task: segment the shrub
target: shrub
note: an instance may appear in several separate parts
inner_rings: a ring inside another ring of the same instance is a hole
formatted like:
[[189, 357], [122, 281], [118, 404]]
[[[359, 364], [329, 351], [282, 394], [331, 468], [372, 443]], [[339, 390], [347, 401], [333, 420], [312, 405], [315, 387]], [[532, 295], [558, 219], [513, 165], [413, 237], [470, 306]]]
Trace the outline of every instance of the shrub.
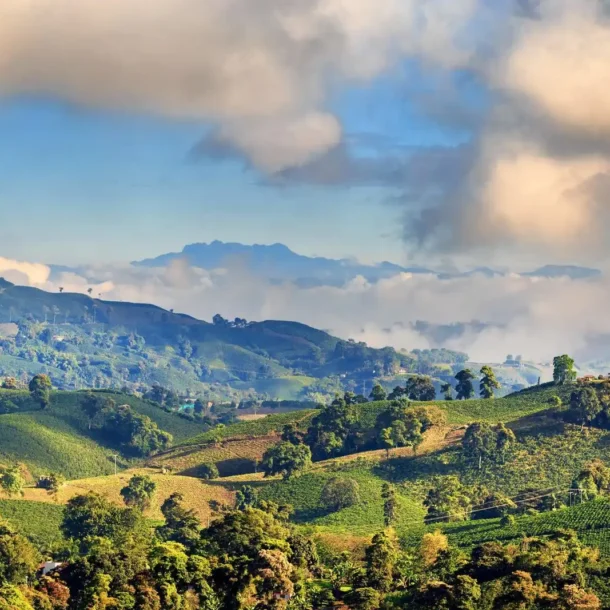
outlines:
[[215, 464], [211, 463], [204, 463], [199, 467], [198, 471], [198, 475], [203, 479], [207, 480], [214, 479], [219, 477], [219, 473], [218, 469]]
[[336, 477], [331, 479], [327, 482], [322, 490], [321, 497], [321, 502], [328, 507], [337, 510], [355, 505], [359, 502], [359, 485], [355, 480], [347, 478], [340, 478]]
[[500, 521], [500, 525], [504, 527], [513, 527], [516, 521], [514, 515], [506, 515], [502, 517]]

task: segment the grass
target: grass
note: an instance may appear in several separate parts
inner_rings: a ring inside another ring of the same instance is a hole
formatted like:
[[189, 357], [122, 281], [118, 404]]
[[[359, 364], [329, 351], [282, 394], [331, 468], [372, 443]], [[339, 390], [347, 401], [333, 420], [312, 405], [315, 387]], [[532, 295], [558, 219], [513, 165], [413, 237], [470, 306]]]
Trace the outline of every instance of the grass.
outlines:
[[253, 438], [269, 435], [273, 433], [281, 432], [283, 428], [286, 424], [295, 423], [304, 431], [313, 417], [318, 412], [312, 409], [269, 415], [264, 418], [253, 421], [243, 421], [197, 435], [180, 443], [181, 446], [185, 446], [202, 445], [211, 443], [215, 438], [217, 432], [222, 439], [231, 439], [248, 437]]
[[63, 486], [55, 499], [44, 490], [35, 488], [26, 488], [24, 498], [32, 503], [45, 504], [64, 504], [72, 497], [92, 491], [99, 493], [118, 505], [124, 505], [120, 495], [120, 491], [134, 474], [146, 474], [156, 483], [157, 489], [151, 507], [145, 513], [146, 517], [155, 520], [163, 519], [160, 508], [165, 499], [175, 492], [183, 493], [185, 506], [194, 510], [204, 525], [215, 513], [211, 505], [224, 506], [231, 506], [234, 501], [232, 492], [221, 485], [209, 483], [190, 477], [162, 474], [152, 469], [131, 469], [115, 475], [89, 478], [70, 481]]
[[231, 476], [254, 471], [256, 462], [261, 460], [264, 453], [267, 449], [279, 441], [279, 437], [275, 434], [251, 439], [234, 439], [226, 441], [218, 446], [181, 446], [154, 457], [150, 462], [151, 465], [162, 466], [170, 468], [176, 473], [187, 476], [199, 476], [200, 465], [212, 463], [216, 465], [221, 476]]

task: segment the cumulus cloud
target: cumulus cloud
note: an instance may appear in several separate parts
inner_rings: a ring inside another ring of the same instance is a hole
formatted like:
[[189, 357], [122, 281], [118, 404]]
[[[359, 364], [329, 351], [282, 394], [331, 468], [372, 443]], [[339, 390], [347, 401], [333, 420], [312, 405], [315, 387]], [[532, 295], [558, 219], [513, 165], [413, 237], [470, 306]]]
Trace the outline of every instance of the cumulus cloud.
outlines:
[[[610, 23], [601, 3], [596, 0], [542, 0], [534, 6], [525, 4], [523, 14], [507, 20], [504, 26], [508, 36], [499, 36], [488, 58], [479, 57], [472, 67], [486, 87], [491, 98], [490, 108], [475, 133], [471, 148], [474, 152], [459, 179], [440, 191], [441, 196], [414, 215], [412, 209], [407, 208], [405, 236], [436, 250], [494, 253], [503, 248], [513, 253], [525, 251], [559, 260], [567, 255], [578, 260], [595, 260], [608, 255], [610, 152], [610, 98], [606, 84], [610, 75]], [[415, 195], [421, 197], [434, 186], [429, 182]]]
[[404, 57], [424, 57], [435, 65], [456, 66], [466, 62], [472, 50], [459, 40], [459, 32], [471, 18], [480, 0], [260, 0], [27, 0], [4, 0], [0, 9], [0, 94], [48, 94], [89, 107], [150, 112], [170, 117], [210, 121], [218, 126], [218, 135], [249, 157], [256, 167], [268, 172], [303, 163], [340, 142], [341, 132], [336, 118], [324, 112], [329, 91], [346, 80], [366, 81], [393, 67]]

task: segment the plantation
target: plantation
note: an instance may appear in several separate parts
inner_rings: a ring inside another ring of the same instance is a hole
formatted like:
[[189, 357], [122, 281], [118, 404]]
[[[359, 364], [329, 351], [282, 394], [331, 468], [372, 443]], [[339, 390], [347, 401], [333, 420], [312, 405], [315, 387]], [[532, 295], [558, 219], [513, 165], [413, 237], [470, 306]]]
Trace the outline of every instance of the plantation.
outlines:
[[549, 512], [528, 516], [517, 517], [513, 525], [502, 525], [499, 518], [464, 522], [431, 524], [425, 527], [413, 528], [404, 534], [403, 541], [408, 546], [416, 546], [424, 533], [439, 530], [448, 536], [451, 543], [465, 549], [469, 549], [486, 542], [497, 541], [504, 543], [527, 537], [546, 537], [560, 530], [570, 529], [577, 532], [580, 540], [589, 545], [599, 547], [603, 554], [610, 557], [610, 501], [606, 499], [597, 499]]
[[[20, 391], [0, 390], [0, 400], [9, 401], [17, 407], [13, 413], [0, 414], [0, 463], [16, 462], [25, 464], [33, 478], [52, 471], [60, 473], [71, 479], [108, 474], [114, 471], [114, 460], [111, 456], [119, 451], [118, 466], [124, 466], [132, 460], [120, 455], [120, 449], [100, 436], [95, 430], [90, 430], [87, 419], [80, 406], [85, 396], [83, 392], [52, 392], [50, 408], [43, 410], [34, 403], [27, 392]], [[191, 436], [202, 429], [202, 425], [171, 413], [167, 413], [158, 406], [129, 395], [105, 392], [100, 396], [109, 397], [118, 404], [129, 404], [136, 413], [149, 417], [163, 430], [170, 432], [178, 441]]]
[[63, 514], [63, 507], [51, 504], [24, 500], [14, 500], [0, 499], [0, 517], [7, 520], [21, 533], [31, 539], [33, 543], [42, 548], [49, 548], [60, 542], [62, 538], [59, 529]]

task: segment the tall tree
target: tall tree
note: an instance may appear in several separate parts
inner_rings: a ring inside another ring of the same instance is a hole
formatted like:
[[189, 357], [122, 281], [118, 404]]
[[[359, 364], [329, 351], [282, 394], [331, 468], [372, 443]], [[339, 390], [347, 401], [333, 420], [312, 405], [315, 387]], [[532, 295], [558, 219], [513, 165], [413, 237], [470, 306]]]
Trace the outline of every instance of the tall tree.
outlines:
[[487, 423], [472, 423], [467, 429], [462, 440], [463, 451], [466, 458], [477, 464], [480, 470], [484, 462], [492, 460], [495, 454], [496, 448], [496, 436], [491, 425]]
[[33, 377], [29, 384], [29, 389], [32, 399], [39, 403], [42, 409], [46, 409], [50, 404], [50, 392], [52, 388], [52, 384], [48, 375], [44, 374], [38, 374]]
[[589, 424], [601, 413], [603, 407], [594, 388], [587, 386], [576, 391], [572, 392], [570, 400], [570, 410], [582, 425]]
[[485, 399], [493, 398], [495, 390], [500, 388], [501, 386], [495, 376], [494, 372], [490, 366], [486, 365], [482, 367], [480, 372], [482, 376], [480, 383], [480, 396]]
[[576, 380], [576, 372], [574, 368], [574, 360], [566, 354], [560, 356], [556, 356], [553, 360], [553, 379], [555, 384], [560, 385], [571, 383]]
[[396, 494], [394, 486], [390, 483], [384, 482], [381, 494], [383, 501], [384, 522], [386, 527], [391, 526], [397, 518], [398, 514], [398, 508]]
[[453, 400], [453, 388], [451, 384], [449, 383], [445, 383], [441, 385], [441, 391], [443, 394], [443, 398], [445, 401], [449, 401]]
[[12, 466], [2, 470], [0, 476], [0, 486], [5, 493], [11, 497], [15, 495], [23, 495], [23, 489], [25, 485], [25, 480], [18, 466]]
[[431, 378], [429, 376], [417, 375], [408, 379], [405, 390], [408, 398], [415, 401], [433, 401], [436, 397], [436, 393], [434, 385]]
[[367, 548], [365, 553], [366, 577], [368, 585], [378, 591], [382, 592], [386, 592], [390, 590], [394, 577], [394, 571], [399, 556], [396, 536], [393, 530], [390, 528], [385, 531], [377, 534], [373, 537], [371, 545]]
[[374, 402], [379, 401], [383, 401], [387, 399], [387, 394], [383, 387], [379, 384], [375, 384], [372, 389], [370, 396], [370, 400]]
[[455, 378], [458, 382], [456, 386], [457, 399], [460, 400], [470, 399], [474, 397], [474, 389], [472, 381], [474, 379], [474, 375], [470, 369], [464, 369], [456, 374]]

